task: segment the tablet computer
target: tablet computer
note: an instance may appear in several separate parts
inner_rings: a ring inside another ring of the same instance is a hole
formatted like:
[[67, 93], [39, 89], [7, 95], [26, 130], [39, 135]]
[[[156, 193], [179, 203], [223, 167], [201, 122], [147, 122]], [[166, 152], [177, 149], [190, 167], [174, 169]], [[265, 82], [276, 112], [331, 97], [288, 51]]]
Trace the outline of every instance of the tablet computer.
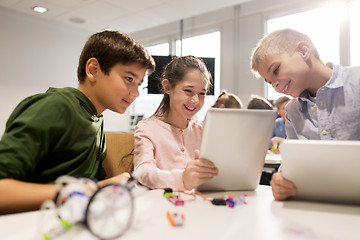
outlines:
[[360, 204], [360, 141], [341, 141], [319, 140], [285, 140], [280, 146], [280, 151], [282, 159], [282, 173], [285, 178], [293, 182], [297, 188], [297, 194], [294, 198], [315, 201]]
[[273, 132], [274, 122], [277, 115], [275, 111], [271, 110], [259, 110], [212, 108], [206, 114], [200, 151], [200, 158], [207, 159], [215, 163], [219, 170], [218, 175], [209, 181], [196, 188], [200, 191], [224, 191], [253, 190], [258, 186], [264, 164], [266, 154], [269, 147], [271, 137]]

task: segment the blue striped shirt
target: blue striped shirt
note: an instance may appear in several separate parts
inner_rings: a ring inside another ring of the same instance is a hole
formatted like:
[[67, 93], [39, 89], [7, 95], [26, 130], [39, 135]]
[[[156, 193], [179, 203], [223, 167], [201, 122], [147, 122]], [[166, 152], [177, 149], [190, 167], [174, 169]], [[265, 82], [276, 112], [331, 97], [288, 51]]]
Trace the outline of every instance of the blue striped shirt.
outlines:
[[326, 84], [317, 91], [316, 100], [310, 98], [309, 92], [306, 90], [287, 104], [286, 108], [286, 133], [288, 139], [340, 140], [360, 140], [360, 67], [343, 67], [339, 65], [332, 64], [328, 64], [333, 70], [332, 76]]

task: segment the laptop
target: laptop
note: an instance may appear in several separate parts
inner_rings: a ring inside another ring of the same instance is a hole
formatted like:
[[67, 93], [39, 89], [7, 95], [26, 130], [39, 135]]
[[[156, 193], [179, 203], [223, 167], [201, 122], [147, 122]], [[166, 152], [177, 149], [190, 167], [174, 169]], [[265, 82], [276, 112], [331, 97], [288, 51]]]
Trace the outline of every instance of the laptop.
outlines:
[[273, 132], [274, 122], [277, 115], [275, 111], [269, 110], [260, 110], [256, 109], [252, 110], [238, 109], [214, 108], [208, 110], [205, 119], [199, 157], [209, 160], [215, 163], [219, 170], [218, 175], [212, 179], [196, 188], [200, 191], [225, 191], [254, 190], [258, 186], [264, 164], [266, 152], [269, 147], [271, 137]]
[[360, 141], [336, 141], [314, 140], [285, 140], [280, 146], [280, 151], [282, 159], [282, 170], [283, 176], [293, 182], [297, 188], [297, 195], [293, 198], [314, 201], [345, 203], [354, 204], [360, 204]]

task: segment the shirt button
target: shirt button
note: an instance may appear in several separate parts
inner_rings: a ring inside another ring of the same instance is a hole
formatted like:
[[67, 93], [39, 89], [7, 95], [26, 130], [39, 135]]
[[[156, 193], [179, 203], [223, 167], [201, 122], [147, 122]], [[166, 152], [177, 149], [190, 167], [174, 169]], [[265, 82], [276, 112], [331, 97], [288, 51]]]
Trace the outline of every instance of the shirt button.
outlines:
[[314, 111], [314, 107], [312, 105], [310, 109], [312, 110], [310, 111]]
[[181, 148], [181, 152], [184, 152], [185, 151], [184, 148]]
[[322, 130], [321, 134], [322, 132], [322, 135], [326, 135], [327, 133], [327, 131], [326, 130]]

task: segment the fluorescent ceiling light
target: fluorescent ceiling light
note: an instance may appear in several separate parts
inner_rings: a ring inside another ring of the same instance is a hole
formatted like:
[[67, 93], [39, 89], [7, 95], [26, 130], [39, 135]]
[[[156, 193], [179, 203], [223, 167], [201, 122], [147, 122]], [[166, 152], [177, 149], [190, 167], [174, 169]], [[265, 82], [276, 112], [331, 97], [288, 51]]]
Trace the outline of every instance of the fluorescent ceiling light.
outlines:
[[44, 7], [40, 6], [35, 6], [34, 8], [33, 6], [33, 11], [34, 11], [38, 13], [44, 13], [48, 11], [48, 9]]
[[82, 24], [86, 22], [84, 19], [77, 17], [73, 17], [69, 19], [71, 22], [79, 24]]

